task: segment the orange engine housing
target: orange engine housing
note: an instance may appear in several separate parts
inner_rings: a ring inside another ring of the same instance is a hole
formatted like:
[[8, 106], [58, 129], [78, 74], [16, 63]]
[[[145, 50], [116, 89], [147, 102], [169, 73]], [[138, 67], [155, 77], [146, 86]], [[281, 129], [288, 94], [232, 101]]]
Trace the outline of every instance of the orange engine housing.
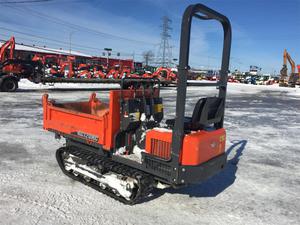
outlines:
[[[184, 136], [182, 149], [180, 157], [180, 164], [193, 166], [201, 164], [208, 161], [213, 158], [225, 152], [225, 147], [226, 133], [224, 128], [212, 131], [201, 131], [193, 132]], [[146, 137], [146, 145], [145, 149], [147, 153], [158, 157], [166, 160], [170, 159], [171, 155], [172, 130], [164, 129], [154, 129], [147, 132]]]

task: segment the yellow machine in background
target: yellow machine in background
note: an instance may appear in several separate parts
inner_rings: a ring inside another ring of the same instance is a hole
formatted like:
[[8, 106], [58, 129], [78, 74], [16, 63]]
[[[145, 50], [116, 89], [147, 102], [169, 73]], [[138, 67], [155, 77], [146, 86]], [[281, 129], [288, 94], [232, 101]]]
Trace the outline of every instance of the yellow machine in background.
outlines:
[[[284, 60], [283, 66], [280, 72], [280, 75], [279, 86], [286, 87], [295, 87], [297, 81], [299, 77], [299, 73], [296, 73], [295, 68], [296, 68], [294, 60], [293, 60], [289, 54], [285, 48], [283, 56], [283, 62]], [[290, 75], [288, 75], [287, 62], [288, 61], [291, 67], [291, 71]]]

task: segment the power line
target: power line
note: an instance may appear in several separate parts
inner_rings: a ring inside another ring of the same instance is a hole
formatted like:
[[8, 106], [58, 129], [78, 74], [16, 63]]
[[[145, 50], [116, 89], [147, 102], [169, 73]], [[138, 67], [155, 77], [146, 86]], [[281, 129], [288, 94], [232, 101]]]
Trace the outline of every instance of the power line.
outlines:
[[[62, 46], [69, 47], [69, 42], [59, 40], [55, 39], [49, 38], [42, 36], [31, 34], [25, 32], [21, 32], [16, 30], [11, 29], [2, 27], [0, 25], [0, 30], [4, 30], [19, 34], [20, 34], [31, 37], [40, 39], [44, 41], [43, 43], [45, 43], [44, 39], [54, 43], [57, 43], [58, 46]], [[78, 44], [73, 44], [72, 42], [72, 48], [78, 49], [93, 50], [97, 52], [98, 54], [103, 51], [103, 48], [98, 48], [90, 46]], [[119, 51], [111, 51], [114, 53], [122, 53], [120, 54], [125, 55], [129, 56], [133, 54], [131, 53]], [[28, 39], [26, 39], [33, 42], [35, 41], [36, 43], [36, 40]], [[135, 54], [141, 56], [143, 55], [141, 54]], [[24, 39], [23, 36], [22, 39]]]
[[[0, 30], [4, 30], [20, 34], [28, 36], [33, 37], [44, 40], [46, 40], [58, 43], [63, 44], [69, 45], [69, 42], [64, 41], [55, 39], [49, 38], [42, 36], [31, 34], [24, 32], [18, 31], [16, 30], [3, 27], [0, 27]], [[76, 46], [88, 49], [92, 49], [94, 50], [101, 51], [102, 49], [89, 46], [82, 45], [78, 44], [76, 44]]]
[[[16, 44], [23, 46], [29, 47], [32, 48], [46, 51], [51, 52], [55, 54], [59, 54], [68, 55], [69, 53], [68, 54], [66, 50], [59, 49], [61, 50], [57, 49], [52, 49], [44, 47], [37, 46], [27, 45], [29, 44], [20, 43], [16, 42]], [[75, 55], [73, 54], [77, 55], [81, 53], [80, 52], [76, 53], [73, 52], [72, 54]], [[4, 42], [7, 40], [0, 39], [0, 42]], [[139, 55], [141, 54], [136, 54]]]
[[54, 1], [52, 0], [29, 0], [25, 1], [1, 1], [0, 4], [20, 4], [35, 3], [40, 3]]
[[31, 9], [22, 7], [22, 8], [15, 7], [11, 6], [5, 6], [11, 8], [12, 8], [16, 10], [25, 12], [27, 16], [29, 14], [30, 14], [34, 16], [38, 16], [39, 17], [47, 20], [53, 23], [59, 24], [70, 28], [76, 30], [82, 30], [87, 32], [92, 33], [96, 35], [103, 36], [109, 38], [113, 38], [121, 40], [123, 40], [136, 43], [151, 45], [156, 45], [153, 43], [147, 42], [139, 40], [132, 39], [123, 37], [109, 33], [101, 31], [75, 24], [69, 22], [56, 17], [51, 16], [47, 15], [44, 14]]
[[[20, 1], [0, 1], [0, 4], [10, 5], [13, 4], [11, 5], [23, 4], [38, 3], [49, 3], [57, 1], [55, 0], [28, 0], [26, 1], [22, 0]], [[60, 0], [59, 3], [64, 2], [62, 1], [72, 2], [76, 2], [81, 0]]]
[[[60, 44], [55, 44], [51, 43], [52, 41], [49, 42], [45, 41], [40, 41], [22, 37], [18, 36], [14, 36], [19, 40], [21, 40], [18, 44], [26, 46], [35, 47], [37, 42], [41, 49], [42, 48], [51, 48], [55, 49], [51, 46], [58, 46], [55, 48], [58, 48], [61, 50], [65, 48], [66, 50], [68, 46], [67, 44], [58, 43]], [[77, 46], [73, 47], [74, 50], [79, 51], [86, 54], [90, 54], [90, 51], [89, 53], [85, 50], [87, 49], [76, 47]], [[10, 35], [1, 34], [0, 36], [3, 36], [8, 38], [12, 36]], [[31, 43], [31, 45], [27, 43], [28, 44], [24, 44], [23, 41], [30, 41]], [[99, 51], [94, 51], [98, 53], [95, 54], [99, 54]], [[2, 41], [4, 41], [3, 39]]]
[[[57, 46], [62, 46], [69, 47], [69, 42], [62, 41], [54, 39], [48, 38], [41, 36], [30, 34], [23, 32], [18, 31], [2, 27], [0, 27], [0, 30], [4, 30], [20, 34], [27, 36], [36, 38], [44, 40], [42, 45], [45, 46], [45, 40], [47, 40], [54, 43], [58, 43]], [[99, 55], [102, 50], [104, 49], [92, 47], [78, 44], [72, 44], [72, 48], [76, 50], [84, 50], [82, 49], [88, 50], [86, 49], [94, 50]], [[119, 51], [112, 51], [112, 53], [119, 53], [123, 56], [130, 56], [133, 54], [131, 53]], [[27, 40], [33, 42], [38, 42], [35, 40], [29, 39], [22, 37], [22, 39]], [[142, 54], [141, 54], [137, 54], [135, 55], [142, 56]], [[5, 36], [10, 37], [9, 35], [5, 35]], [[29, 46], [31, 47], [33, 46], [27, 45], [25, 46]], [[21, 45], [25, 45], [23, 44], [21, 43]], [[41, 41], [40, 43], [42, 43]]]
[[[32, 48], [46, 51], [51, 52], [57, 54], [62, 54], [67, 55], [67, 53], [59, 51], [60, 50], [50, 49], [46, 48], [48, 49], [46, 49], [42, 47], [37, 46], [33, 46], [21, 43], [17, 43], [16, 41], [16, 44]], [[1, 39], [0, 40], [0, 41], [5, 42], [5, 40]]]

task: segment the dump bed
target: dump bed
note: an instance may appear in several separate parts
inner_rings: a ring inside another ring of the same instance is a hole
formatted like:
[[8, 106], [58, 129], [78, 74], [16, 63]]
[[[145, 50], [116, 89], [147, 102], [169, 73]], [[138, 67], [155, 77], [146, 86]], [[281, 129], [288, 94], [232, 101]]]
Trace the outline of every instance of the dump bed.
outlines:
[[[119, 118], [119, 114], [110, 113], [114, 106], [112, 100], [109, 104], [102, 102], [96, 98], [96, 94], [93, 93], [88, 101], [84, 102], [58, 103], [48, 100], [48, 96], [46, 93], [43, 97], [44, 125], [44, 129], [60, 134], [60, 135], [82, 139], [88, 143], [93, 142], [101, 145], [108, 150], [112, 148], [113, 145], [112, 140], [114, 135], [119, 128], [112, 126], [112, 119], [113, 115], [117, 121]], [[110, 93], [110, 95], [114, 95], [114, 93]]]

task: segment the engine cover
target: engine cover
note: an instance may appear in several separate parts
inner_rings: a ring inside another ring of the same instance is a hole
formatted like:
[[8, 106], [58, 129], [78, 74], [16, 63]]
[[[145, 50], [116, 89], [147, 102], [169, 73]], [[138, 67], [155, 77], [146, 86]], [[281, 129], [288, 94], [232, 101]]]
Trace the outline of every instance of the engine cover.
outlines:
[[[181, 165], [185, 165], [196, 166], [208, 161], [213, 158], [224, 153], [225, 149], [226, 134], [225, 129], [221, 128], [213, 131], [205, 131], [203, 130], [190, 133], [185, 135], [180, 156], [180, 161]], [[145, 149], [147, 153], [158, 157], [162, 159], [167, 160], [171, 158], [172, 130], [161, 128], [155, 128], [147, 132], [146, 137], [146, 147]]]

